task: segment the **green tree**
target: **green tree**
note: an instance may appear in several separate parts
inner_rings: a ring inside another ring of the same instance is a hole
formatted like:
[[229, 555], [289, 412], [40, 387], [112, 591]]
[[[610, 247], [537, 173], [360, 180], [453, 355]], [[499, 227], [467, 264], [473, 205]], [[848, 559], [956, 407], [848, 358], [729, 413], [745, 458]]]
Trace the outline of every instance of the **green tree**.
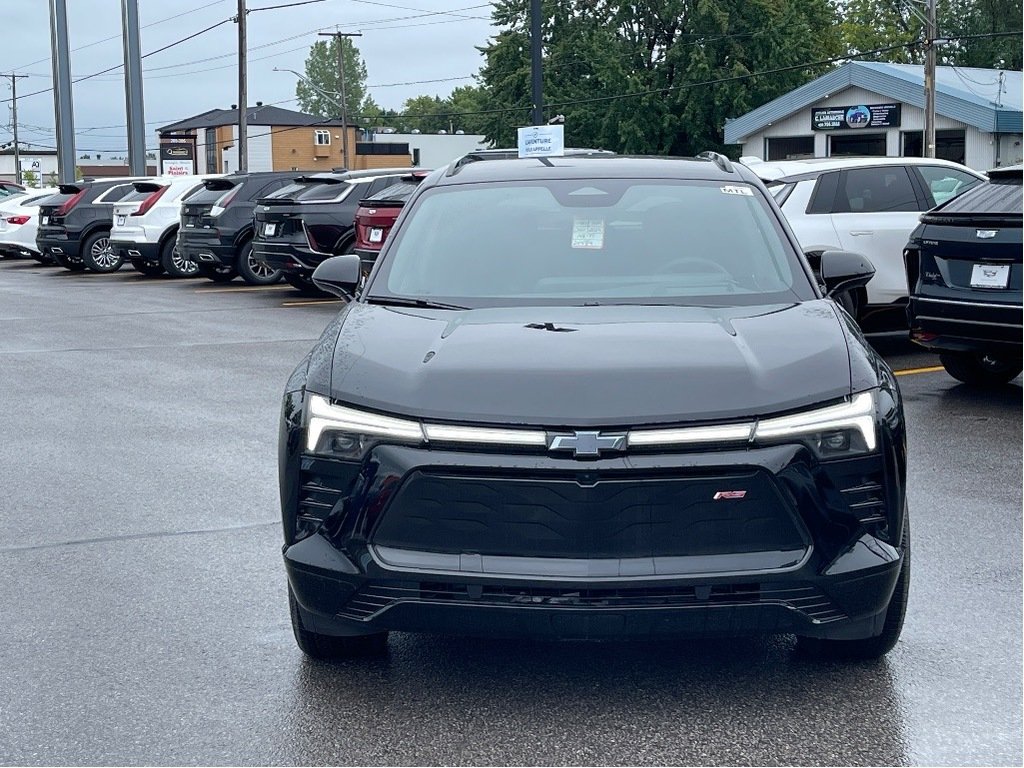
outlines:
[[[904, 47], [866, 56], [870, 60], [904, 63], [923, 63], [926, 51], [920, 43], [925, 37], [925, 26], [920, 15], [925, 13], [924, 3], [914, 0], [835, 0], [837, 9], [842, 19], [840, 30], [846, 49], [852, 54], [895, 45]], [[937, 3], [938, 38], [953, 38], [1015, 31], [1021, 28], [1022, 0], [945, 0]], [[1023, 61], [1020, 36], [957, 39], [939, 45], [938, 63], [964, 67], [1020, 69]]]
[[[564, 114], [567, 144], [635, 153], [690, 154], [707, 149], [722, 149], [723, 123], [822, 74], [826, 66], [797, 66], [836, 55], [842, 50], [831, 0], [547, 0], [543, 7], [545, 118]], [[485, 90], [484, 109], [498, 111], [481, 116], [488, 137], [502, 146], [514, 145], [516, 127], [528, 124], [530, 113], [529, 17], [527, 0], [497, 0], [492, 16], [502, 30], [482, 51], [486, 60], [480, 76]], [[753, 74], [793, 66], [791, 71], [759, 75]]]
[[338, 46], [340, 41], [344, 57], [346, 104], [350, 115], [358, 114], [366, 96], [365, 84], [367, 76], [367, 70], [358, 50], [349, 37], [318, 41], [312, 45], [305, 63], [305, 77], [314, 84], [315, 88], [300, 79], [296, 85], [296, 93], [301, 111], [327, 118], [340, 116], [340, 81], [338, 67]]
[[420, 95], [406, 100], [401, 108], [397, 126], [401, 132], [408, 132], [417, 129], [423, 133], [435, 133], [441, 130], [448, 131], [453, 127], [451, 123], [452, 118], [449, 104], [439, 96]]
[[485, 123], [480, 112], [486, 108], [486, 93], [480, 85], [466, 85], [454, 89], [447, 100], [447, 108], [455, 130], [462, 130], [468, 134], [484, 133]]

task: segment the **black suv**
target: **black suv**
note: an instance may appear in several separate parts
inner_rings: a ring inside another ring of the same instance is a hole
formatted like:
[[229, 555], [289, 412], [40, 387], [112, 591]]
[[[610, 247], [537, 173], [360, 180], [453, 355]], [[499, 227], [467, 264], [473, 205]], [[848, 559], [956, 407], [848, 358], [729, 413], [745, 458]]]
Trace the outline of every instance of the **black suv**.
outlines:
[[85, 256], [95, 258], [111, 252], [109, 236], [112, 225], [112, 206], [134, 190], [132, 182], [140, 179], [122, 178], [60, 184], [58, 193], [44, 201], [39, 210], [40, 219], [36, 237], [37, 248], [44, 259], [51, 258], [66, 269], [73, 271], [84, 271], [87, 266]]
[[990, 182], [978, 186], [922, 215], [918, 226], [912, 234], [904, 254], [910, 291], [908, 317], [913, 341], [937, 352], [948, 373], [964, 383], [983, 385], [1004, 384], [1022, 372], [1022, 204], [1022, 165], [989, 171]]
[[296, 174], [292, 172], [256, 172], [242, 174], [236, 174], [204, 180], [203, 187], [183, 201], [177, 246], [180, 253], [198, 265], [200, 274], [216, 282], [227, 282], [239, 275], [249, 284], [258, 285], [272, 284], [280, 280], [280, 272], [253, 258], [253, 211], [257, 200], [285, 187]]
[[[388, 630], [452, 633], [540, 634], [565, 638], [793, 632], [812, 653], [874, 657], [892, 649], [901, 631], [910, 577], [904, 417], [897, 381], [845, 311], [822, 292], [780, 210], [754, 173], [715, 154], [704, 159], [571, 157], [457, 163], [428, 175], [411, 198], [366, 281], [290, 377], [284, 394], [279, 459], [285, 560], [295, 636], [306, 654], [327, 657], [382, 647]], [[819, 267], [829, 295], [866, 284], [874, 272], [857, 254], [826, 250]], [[360, 258], [352, 253], [327, 260], [313, 274], [318, 287], [351, 295], [361, 278]]]
[[316, 174], [297, 178], [292, 183], [269, 196], [256, 201], [253, 246], [255, 259], [282, 273], [288, 283], [302, 290], [313, 290], [311, 275], [316, 266], [329, 256], [351, 252], [355, 244], [354, 218], [360, 200], [386, 188], [413, 169], [405, 168]]

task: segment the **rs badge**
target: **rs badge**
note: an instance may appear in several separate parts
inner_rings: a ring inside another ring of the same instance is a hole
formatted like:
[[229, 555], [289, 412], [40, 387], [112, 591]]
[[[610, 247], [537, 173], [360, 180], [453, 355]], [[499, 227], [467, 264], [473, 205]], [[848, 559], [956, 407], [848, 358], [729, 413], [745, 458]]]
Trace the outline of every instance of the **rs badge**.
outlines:
[[746, 495], [746, 490], [731, 490], [729, 491], [720, 491], [716, 492], [713, 498], [714, 500], [733, 499], [743, 499]]

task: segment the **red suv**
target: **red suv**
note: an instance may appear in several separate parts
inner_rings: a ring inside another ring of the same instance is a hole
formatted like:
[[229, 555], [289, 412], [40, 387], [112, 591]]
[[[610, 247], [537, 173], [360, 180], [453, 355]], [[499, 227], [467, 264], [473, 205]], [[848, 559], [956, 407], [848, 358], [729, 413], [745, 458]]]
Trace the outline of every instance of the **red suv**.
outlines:
[[362, 259], [364, 274], [371, 268], [400, 212], [419, 184], [431, 171], [415, 171], [408, 175], [401, 177], [396, 183], [365, 199], [361, 200], [355, 216], [356, 240], [354, 251]]

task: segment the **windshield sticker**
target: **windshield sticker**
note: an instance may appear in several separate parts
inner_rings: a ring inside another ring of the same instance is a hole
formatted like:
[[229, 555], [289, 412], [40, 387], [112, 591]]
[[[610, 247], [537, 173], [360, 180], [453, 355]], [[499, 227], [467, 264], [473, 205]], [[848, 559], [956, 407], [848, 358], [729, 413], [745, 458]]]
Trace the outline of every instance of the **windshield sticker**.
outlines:
[[604, 235], [605, 223], [603, 219], [574, 218], [571, 247], [575, 249], [604, 249]]
[[753, 192], [749, 187], [741, 186], [722, 186], [720, 189], [722, 193], [726, 194], [748, 196], [753, 196]]

